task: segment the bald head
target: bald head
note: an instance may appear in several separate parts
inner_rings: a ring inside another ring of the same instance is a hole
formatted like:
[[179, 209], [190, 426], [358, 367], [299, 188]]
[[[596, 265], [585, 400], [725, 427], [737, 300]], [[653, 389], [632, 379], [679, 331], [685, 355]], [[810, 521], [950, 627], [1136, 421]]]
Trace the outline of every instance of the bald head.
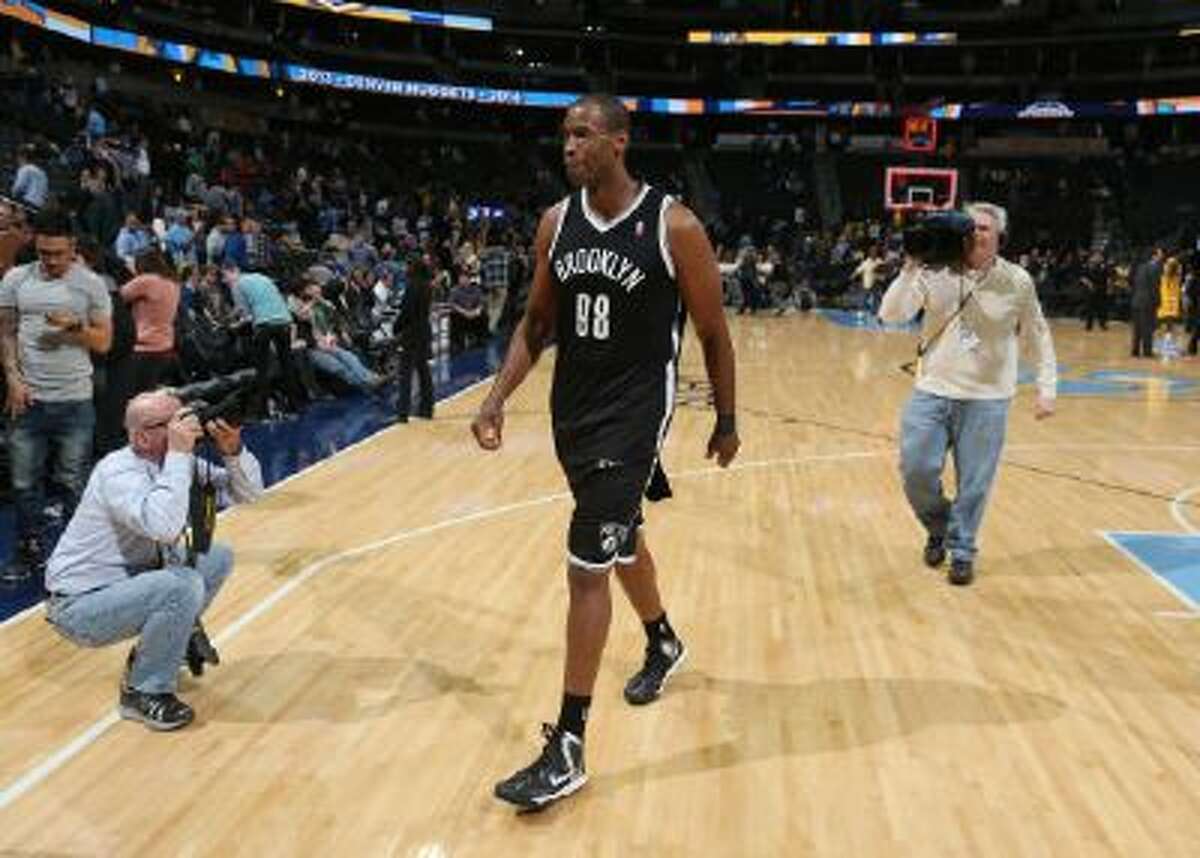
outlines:
[[125, 427], [130, 434], [157, 425], [165, 424], [182, 406], [180, 400], [165, 391], [153, 391], [140, 394], [132, 399], [127, 406], [125, 418]]

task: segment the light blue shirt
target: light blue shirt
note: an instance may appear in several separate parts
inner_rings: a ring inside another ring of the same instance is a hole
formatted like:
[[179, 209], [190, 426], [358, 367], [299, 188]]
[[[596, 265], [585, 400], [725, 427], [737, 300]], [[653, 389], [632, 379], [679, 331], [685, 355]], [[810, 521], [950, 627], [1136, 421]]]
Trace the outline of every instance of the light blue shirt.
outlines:
[[170, 251], [174, 254], [184, 254], [193, 249], [195, 235], [185, 224], [175, 223], [166, 231], [166, 243]]
[[233, 290], [233, 296], [237, 307], [250, 316], [255, 326], [289, 324], [293, 321], [285, 300], [273, 280], [265, 275], [252, 273], [239, 274], [236, 286]]
[[121, 228], [115, 241], [114, 249], [117, 255], [123, 259], [135, 258], [150, 247], [150, 236], [143, 230], [139, 228], [131, 228], [126, 226]]
[[[46, 566], [46, 589], [53, 593], [73, 595], [98, 589], [126, 579], [130, 575], [160, 566], [160, 560], [172, 565], [182, 565], [186, 556], [181, 538], [187, 522], [194, 456], [169, 451], [161, 465], [136, 455], [129, 445], [104, 457], [95, 467], [79, 504]], [[224, 468], [200, 460], [199, 472], [217, 488], [219, 503], [251, 502], [261, 496], [263, 489], [261, 469], [257, 459], [244, 447], [239, 456], [226, 458]]]
[[90, 110], [87, 118], [86, 127], [87, 134], [93, 139], [105, 137], [107, 131], [107, 122], [104, 116], [94, 108]]
[[14, 179], [11, 191], [12, 195], [16, 200], [40, 209], [45, 205], [49, 192], [47, 175], [40, 167], [31, 163], [25, 163], [18, 169]]

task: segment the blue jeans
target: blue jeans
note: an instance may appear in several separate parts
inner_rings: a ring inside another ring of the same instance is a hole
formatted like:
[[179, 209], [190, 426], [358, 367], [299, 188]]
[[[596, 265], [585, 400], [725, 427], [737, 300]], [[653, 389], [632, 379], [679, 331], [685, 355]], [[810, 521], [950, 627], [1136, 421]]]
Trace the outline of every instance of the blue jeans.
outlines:
[[89, 592], [67, 597], [51, 597], [47, 609], [47, 618], [64, 637], [81, 646], [100, 647], [140, 635], [136, 658], [129, 677], [129, 687], [147, 693], [167, 693], [176, 690], [178, 671], [182, 664], [195, 622], [212, 601], [233, 569], [233, 553], [229, 547], [214, 543], [209, 552], [198, 556], [195, 568], [176, 566], [142, 572], [117, 583]]
[[353, 352], [341, 347], [330, 349], [310, 348], [307, 353], [313, 365], [319, 370], [335, 377], [351, 386], [361, 390], [367, 390], [379, 381], [379, 377], [363, 364], [360, 358]]
[[[960, 400], [945, 398], [918, 390], [913, 393], [903, 413], [900, 442], [900, 463], [905, 493], [914, 512], [931, 536], [943, 536], [952, 559], [972, 561], [976, 554], [976, 537], [1004, 444], [1009, 400]], [[952, 451], [957, 479], [955, 500], [951, 501], [944, 496], [941, 478], [948, 450]]]
[[52, 477], [66, 491], [68, 508], [64, 510], [64, 519], [69, 520], [83, 492], [90, 472], [95, 415], [92, 399], [78, 401], [58, 402], [36, 401], [11, 423], [10, 444], [12, 480], [17, 516], [17, 534], [19, 539], [40, 536], [45, 499], [46, 461], [50, 444], [54, 443], [58, 449]]

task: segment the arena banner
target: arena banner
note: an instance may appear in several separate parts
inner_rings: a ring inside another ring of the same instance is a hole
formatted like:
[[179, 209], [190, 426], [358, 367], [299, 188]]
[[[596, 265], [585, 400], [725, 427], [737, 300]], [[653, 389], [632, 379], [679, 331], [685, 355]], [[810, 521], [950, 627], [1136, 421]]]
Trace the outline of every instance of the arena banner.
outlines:
[[1121, 100], [1101, 102], [1055, 101], [1043, 100], [1022, 104], [983, 102], [937, 105], [926, 112], [933, 118], [943, 120], [983, 119], [1014, 120], [1037, 120], [1115, 118], [1136, 116], [1138, 112], [1136, 102]]
[[1137, 105], [1137, 113], [1142, 116], [1191, 114], [1200, 113], [1200, 96], [1187, 97], [1151, 99], [1138, 100]]
[[793, 31], [688, 31], [688, 42], [694, 44], [829, 47], [909, 46], [941, 46], [957, 44], [957, 34], [952, 32], [815, 32]]
[[[292, 64], [285, 64], [279, 67], [285, 80], [295, 83], [311, 84], [339, 89], [429, 100], [444, 100], [493, 105], [526, 106], [552, 106], [544, 102], [557, 93], [530, 93], [526, 91], [403, 80], [327, 70]], [[538, 105], [527, 105], [526, 96], [538, 96]], [[569, 102], [576, 96], [562, 93]]]
[[493, 21], [489, 18], [401, 8], [395, 6], [335, 0], [274, 0], [276, 4], [298, 7], [314, 11], [337, 14], [343, 16], [379, 20], [399, 24], [416, 25], [487, 32], [493, 31]]
[[[573, 102], [582, 93], [464, 86], [431, 81], [402, 80], [312, 67], [238, 55], [110, 27], [95, 25], [29, 0], [0, 0], [0, 15], [93, 46], [244, 77], [407, 98], [463, 102], [482, 105], [561, 109]], [[900, 116], [926, 116], [937, 120], [992, 119], [1011, 121], [1150, 116], [1200, 113], [1200, 96], [1097, 102], [1034, 101], [1023, 105], [986, 102], [901, 106], [875, 101], [846, 101], [828, 102], [806, 99], [748, 99], [682, 98], [666, 96], [621, 96], [631, 111], [677, 115], [725, 115], [730, 114], [887, 119]]]
[[0, 0], [0, 16], [9, 17], [78, 41], [91, 42], [91, 28], [89, 23], [73, 16], [47, 8], [44, 4], [23, 0]]

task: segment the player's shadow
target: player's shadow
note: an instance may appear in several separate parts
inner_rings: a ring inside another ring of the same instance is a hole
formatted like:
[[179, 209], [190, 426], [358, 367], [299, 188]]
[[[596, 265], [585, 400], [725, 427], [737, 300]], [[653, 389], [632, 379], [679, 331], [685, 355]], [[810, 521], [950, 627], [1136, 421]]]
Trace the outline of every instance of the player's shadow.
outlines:
[[830, 679], [799, 683], [758, 682], [724, 679], [693, 672], [680, 676], [670, 691], [674, 694], [699, 692], [719, 697], [727, 734], [725, 740], [682, 751], [592, 779], [591, 789], [607, 792], [647, 781], [685, 776], [776, 758], [806, 756], [867, 746], [941, 725], [1004, 724], [1057, 718], [1066, 707], [1053, 697], [1016, 689], [999, 689], [945, 679], [877, 678]]
[[426, 659], [337, 657], [326, 653], [299, 651], [268, 657], [248, 657], [212, 668], [212, 676], [186, 681], [181, 691], [193, 701], [202, 720], [223, 723], [279, 723], [312, 721], [344, 723], [380, 718], [403, 706], [449, 695], [492, 697], [510, 692], [506, 687], [479, 681], [474, 675], [456, 673]]

